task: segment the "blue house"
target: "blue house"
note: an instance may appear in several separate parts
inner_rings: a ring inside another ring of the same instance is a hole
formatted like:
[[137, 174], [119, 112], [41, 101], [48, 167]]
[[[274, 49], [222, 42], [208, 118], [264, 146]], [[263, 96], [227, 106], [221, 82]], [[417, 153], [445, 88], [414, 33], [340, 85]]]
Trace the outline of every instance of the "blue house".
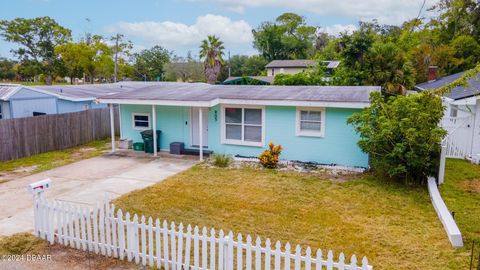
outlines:
[[357, 144], [359, 137], [352, 126], [347, 125], [346, 121], [348, 117], [368, 106], [370, 93], [380, 91], [380, 87], [360, 86], [270, 86], [248, 85], [211, 85], [200, 83], [157, 83], [130, 91], [99, 97], [98, 102], [105, 104], [118, 104], [120, 108], [120, 121], [121, 137], [136, 142], [142, 141], [140, 132], [147, 129], [160, 130], [160, 151], [168, 151], [171, 143], [176, 142], [184, 143], [186, 149], [198, 151], [201, 159], [205, 150], [217, 153], [248, 157], [256, 157], [265, 149], [270, 141], [283, 146], [282, 159], [357, 167], [368, 167], [368, 155], [360, 150]]
[[[27, 86], [16, 84], [0, 84], [0, 119], [5, 119], [27, 117], [48, 114], [66, 113], [98, 108], [105, 108], [106, 104], [98, 104], [95, 99], [100, 96], [105, 96], [116, 93], [132, 90], [140, 86], [140, 84], [131, 83], [130, 86], [124, 86], [120, 84], [104, 84], [82, 85], [63, 85], [41, 86]], [[146, 86], [142, 82], [141, 87]]]

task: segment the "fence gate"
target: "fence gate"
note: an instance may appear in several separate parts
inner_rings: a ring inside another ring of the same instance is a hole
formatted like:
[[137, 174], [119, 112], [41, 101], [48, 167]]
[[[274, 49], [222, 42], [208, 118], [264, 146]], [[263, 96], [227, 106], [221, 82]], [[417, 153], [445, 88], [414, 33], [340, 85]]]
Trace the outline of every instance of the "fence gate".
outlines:
[[88, 250], [105, 256], [117, 258], [145, 266], [176, 270], [187, 269], [216, 269], [221, 270], [244, 269], [251, 270], [254, 266], [256, 270], [264, 269], [268, 270], [293, 269], [317, 270], [326, 269], [363, 270], [372, 269], [366, 257], [358, 262], [354, 254], [347, 263], [342, 252], [334, 259], [333, 252], [329, 251], [325, 254], [320, 249], [314, 252], [309, 246], [303, 251], [299, 245], [292, 248], [288, 242], [284, 247], [279, 241], [274, 243], [267, 239], [263, 241], [259, 238], [253, 239], [249, 234], [245, 237], [240, 234], [234, 236], [232, 232], [226, 234], [222, 231], [197, 227], [178, 225], [157, 219], [133, 216], [120, 210], [115, 211], [115, 206], [106, 202], [101, 206], [92, 209], [64, 202], [50, 202], [40, 197], [36, 198], [34, 207], [35, 233], [38, 237], [48, 240], [51, 244], [55, 243], [85, 251]]
[[448, 133], [444, 140], [444, 144], [446, 147], [446, 157], [451, 158], [456, 158], [463, 159], [469, 157], [471, 154], [472, 143], [473, 137], [473, 116], [468, 116], [466, 117], [445, 117], [442, 121], [442, 126]]

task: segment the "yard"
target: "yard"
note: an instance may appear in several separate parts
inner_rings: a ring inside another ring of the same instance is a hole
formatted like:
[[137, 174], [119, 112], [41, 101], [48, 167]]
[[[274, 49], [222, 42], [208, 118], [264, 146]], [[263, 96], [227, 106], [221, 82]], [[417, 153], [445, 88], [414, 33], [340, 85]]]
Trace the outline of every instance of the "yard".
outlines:
[[[442, 190], [446, 194], [448, 206], [454, 209], [458, 208], [456, 217], [466, 238], [467, 247], [455, 251], [451, 246], [431, 204], [427, 189], [406, 187], [379, 179], [372, 175], [339, 177], [253, 169], [249, 168], [235, 169], [205, 168], [200, 165], [172, 177], [161, 183], [120, 197], [114, 203], [121, 209], [136, 213], [182, 223], [209, 227], [276, 240], [293, 244], [309, 245], [314, 248], [331, 249], [337, 254], [342, 251], [348, 255], [367, 256], [371, 264], [377, 269], [468, 269], [470, 240], [479, 236], [480, 199], [478, 193], [478, 183], [480, 176], [480, 169], [467, 163], [449, 160], [448, 172], [458, 171], [454, 174], [447, 174], [446, 184]], [[456, 191], [459, 185], [465, 185], [463, 178], [470, 179], [462, 191]], [[460, 200], [454, 200], [458, 196], [466, 197]]]

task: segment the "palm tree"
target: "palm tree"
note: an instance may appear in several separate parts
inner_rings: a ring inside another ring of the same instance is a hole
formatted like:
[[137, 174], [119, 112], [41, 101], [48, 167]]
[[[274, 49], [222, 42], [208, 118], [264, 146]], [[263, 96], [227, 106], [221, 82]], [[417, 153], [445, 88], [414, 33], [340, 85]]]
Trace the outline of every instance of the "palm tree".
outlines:
[[204, 72], [208, 83], [213, 84], [217, 81], [217, 78], [221, 70], [221, 68], [224, 62], [222, 57], [224, 53], [224, 49], [223, 42], [219, 40], [219, 38], [214, 35], [213, 36], [209, 35], [206, 39], [202, 41], [202, 45], [200, 47], [200, 58], [204, 60]]

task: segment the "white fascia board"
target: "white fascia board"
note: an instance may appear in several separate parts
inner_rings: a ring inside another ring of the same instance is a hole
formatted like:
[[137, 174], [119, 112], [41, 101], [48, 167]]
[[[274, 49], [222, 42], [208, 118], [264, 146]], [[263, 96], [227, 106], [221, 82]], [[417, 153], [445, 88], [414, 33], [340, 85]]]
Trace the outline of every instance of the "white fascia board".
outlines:
[[211, 101], [187, 101], [165, 100], [144, 100], [124, 99], [98, 99], [98, 103], [115, 104], [120, 104], [143, 105], [153, 105], [176, 106], [184, 106], [205, 107], [211, 107]]
[[250, 105], [277, 106], [288, 106], [311, 107], [324, 107], [347, 108], [363, 108], [368, 107], [371, 103], [355, 102], [333, 102], [311, 101], [306, 101], [284, 100], [256, 100], [234, 99], [218, 99], [213, 102], [212, 106], [219, 104], [227, 104]]
[[368, 107], [371, 103], [361, 102], [330, 102], [308, 101], [280, 100], [256, 100], [234, 99], [215, 99], [211, 101], [187, 101], [165, 100], [145, 100], [123, 99], [98, 99], [99, 103], [125, 104], [140, 105], [154, 105], [177, 106], [209, 107], [211, 107], [222, 104], [248, 105], [267, 106], [289, 106], [312, 107], [323, 107], [346, 108], [363, 108]]
[[477, 97], [473, 96], [475, 97], [471, 97], [457, 100], [451, 102], [451, 104], [456, 105], [460, 105], [458, 106], [465, 105], [475, 105], [476, 103]]

